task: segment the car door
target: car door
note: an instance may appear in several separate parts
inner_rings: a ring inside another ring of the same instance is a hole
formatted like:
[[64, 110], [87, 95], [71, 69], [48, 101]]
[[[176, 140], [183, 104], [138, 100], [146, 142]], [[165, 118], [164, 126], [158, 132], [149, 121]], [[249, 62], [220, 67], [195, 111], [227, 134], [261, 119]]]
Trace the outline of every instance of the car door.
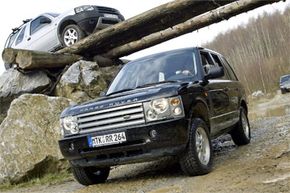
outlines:
[[35, 19], [30, 22], [28, 35], [26, 39], [26, 43], [27, 41], [26, 47], [31, 50], [50, 51], [57, 46], [58, 42], [57, 31], [57, 27], [56, 23], [53, 22], [53, 18], [45, 15], [41, 15]]
[[[208, 80], [208, 84], [204, 87], [208, 95], [210, 106], [210, 114], [211, 134], [212, 136], [216, 136], [220, 134], [229, 124], [226, 122], [229, 120], [230, 104], [230, 97], [228, 91], [226, 87], [228, 81], [223, 77], [221, 78]], [[211, 52], [204, 51], [200, 51], [200, 53], [202, 64], [203, 65], [205, 74], [207, 74], [208, 70], [213, 67], [215, 66], [219, 66], [220, 65], [216, 62], [214, 60], [210, 53]]]

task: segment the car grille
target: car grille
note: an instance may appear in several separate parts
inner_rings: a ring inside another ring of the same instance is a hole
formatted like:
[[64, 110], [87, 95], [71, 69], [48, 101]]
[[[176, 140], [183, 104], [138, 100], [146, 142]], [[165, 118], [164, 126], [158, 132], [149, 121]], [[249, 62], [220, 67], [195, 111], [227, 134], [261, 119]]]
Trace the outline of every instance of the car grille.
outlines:
[[116, 14], [118, 15], [119, 14], [117, 10], [113, 9], [114, 8], [104, 7], [99, 6], [97, 7], [100, 13], [103, 13]]
[[126, 127], [144, 124], [145, 120], [143, 111], [143, 107], [142, 103], [136, 103], [138, 104], [134, 104], [123, 106], [107, 109], [89, 113], [83, 114], [77, 116], [78, 120], [78, 125], [80, 129], [80, 133], [84, 133], [98, 131], [118, 128], [122, 127]]

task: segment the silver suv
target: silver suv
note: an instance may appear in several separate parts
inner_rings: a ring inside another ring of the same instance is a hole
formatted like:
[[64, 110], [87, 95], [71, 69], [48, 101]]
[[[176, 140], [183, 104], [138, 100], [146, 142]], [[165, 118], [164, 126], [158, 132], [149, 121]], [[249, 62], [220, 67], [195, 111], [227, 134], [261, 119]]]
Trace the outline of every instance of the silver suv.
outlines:
[[118, 10], [109, 7], [86, 5], [82, 5], [62, 14], [50, 13], [44, 13], [33, 19], [24, 20], [22, 25], [13, 29], [13, 32], [9, 36], [5, 44], [5, 48], [9, 47], [14, 48], [45, 51], [54, 51], [64, 47], [70, 46], [79, 40], [95, 31], [117, 23], [124, 20], [124, 18]]

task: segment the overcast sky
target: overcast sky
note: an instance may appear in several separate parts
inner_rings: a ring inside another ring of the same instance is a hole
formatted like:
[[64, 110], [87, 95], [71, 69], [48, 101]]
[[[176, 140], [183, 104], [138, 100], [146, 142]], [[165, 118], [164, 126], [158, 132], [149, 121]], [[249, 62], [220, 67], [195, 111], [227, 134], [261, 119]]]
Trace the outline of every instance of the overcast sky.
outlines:
[[[127, 19], [150, 9], [159, 5], [169, 2], [170, 0], [103, 0], [52, 0], [46, 1], [24, 0], [11, 0], [7, 1], [0, 1], [1, 8], [0, 17], [1, 28], [0, 37], [0, 41], [1, 53], [8, 35], [13, 31], [11, 29], [20, 25], [24, 19], [33, 18], [44, 12], [56, 12], [60, 13], [81, 5], [99, 5], [113, 7], [119, 10], [124, 16]], [[239, 15], [227, 21], [221, 22], [199, 30], [195, 32], [182, 36], [142, 51], [136, 53], [127, 57], [127, 58], [132, 59], [153, 53], [172, 49], [193, 46], [200, 46], [201, 44], [212, 40], [216, 35], [236, 26], [246, 24], [249, 18], [254, 17], [264, 12], [272, 12], [276, 10], [284, 10], [286, 6], [290, 6], [290, 0], [285, 1], [287, 2], [281, 2], [259, 8], [253, 11]], [[4, 66], [2, 60], [0, 61], [0, 75], [4, 72]]]

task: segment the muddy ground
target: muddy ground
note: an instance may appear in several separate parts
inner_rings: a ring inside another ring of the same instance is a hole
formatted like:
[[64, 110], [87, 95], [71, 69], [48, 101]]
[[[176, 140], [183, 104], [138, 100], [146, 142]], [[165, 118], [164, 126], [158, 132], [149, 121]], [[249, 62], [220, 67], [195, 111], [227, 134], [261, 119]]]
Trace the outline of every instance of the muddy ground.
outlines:
[[263, 99], [251, 106], [251, 112], [252, 140], [251, 144], [242, 147], [238, 147], [234, 145], [229, 136], [225, 136], [214, 141], [214, 169], [210, 174], [202, 176], [188, 177], [183, 175], [178, 165], [174, 159], [164, 159], [159, 161], [142, 164], [136, 164], [112, 168], [108, 181], [104, 184], [85, 187], [72, 180], [60, 184], [54, 185], [37, 186], [28, 188], [16, 189], [8, 191], [5, 193], [26, 192], [35, 193], [39, 192], [50, 193], [93, 193], [97, 192], [112, 193], [134, 192], [139, 193], [152, 193], [183, 192], [206, 193], [210, 192], [221, 193], [269, 193], [290, 192], [290, 110], [290, 94], [284, 95], [279, 94], [272, 99]]

